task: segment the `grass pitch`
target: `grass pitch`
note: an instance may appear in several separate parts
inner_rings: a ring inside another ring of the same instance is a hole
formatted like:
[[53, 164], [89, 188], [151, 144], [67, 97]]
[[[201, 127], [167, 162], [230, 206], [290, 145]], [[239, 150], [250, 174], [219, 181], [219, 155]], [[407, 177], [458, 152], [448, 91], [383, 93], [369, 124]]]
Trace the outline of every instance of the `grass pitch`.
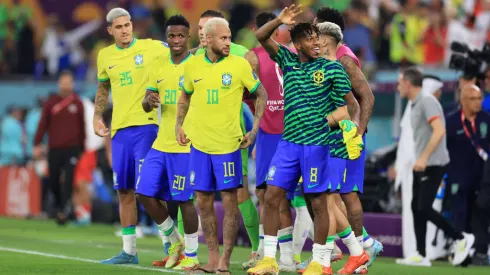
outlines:
[[[58, 227], [54, 222], [48, 221], [20, 220], [4, 218], [0, 218], [0, 274], [4, 275], [9, 274], [102, 274], [106, 275], [117, 274], [185, 274], [170, 270], [152, 267], [152, 261], [162, 257], [162, 245], [160, 239], [153, 237], [138, 239], [138, 252], [140, 264], [128, 266], [109, 266], [98, 264], [99, 260], [109, 258], [122, 250], [122, 240], [114, 235], [116, 228], [104, 225], [92, 225], [86, 228]], [[434, 262], [432, 268], [416, 267], [406, 267], [395, 264], [393, 258], [385, 258], [379, 257], [369, 270], [369, 274], [392, 275], [484, 275], [490, 274], [490, 268], [471, 267], [467, 268], [457, 268], [443, 262]], [[233, 253], [231, 270], [233, 274], [247, 274], [241, 268], [241, 262], [246, 261], [250, 252], [250, 248], [236, 247]], [[201, 245], [199, 251], [199, 258], [202, 264], [207, 260], [205, 246]], [[339, 270], [345, 261], [333, 265], [334, 270]], [[306, 259], [311, 253], [305, 253], [301, 256]], [[294, 273], [280, 273], [284, 274], [296, 274]]]

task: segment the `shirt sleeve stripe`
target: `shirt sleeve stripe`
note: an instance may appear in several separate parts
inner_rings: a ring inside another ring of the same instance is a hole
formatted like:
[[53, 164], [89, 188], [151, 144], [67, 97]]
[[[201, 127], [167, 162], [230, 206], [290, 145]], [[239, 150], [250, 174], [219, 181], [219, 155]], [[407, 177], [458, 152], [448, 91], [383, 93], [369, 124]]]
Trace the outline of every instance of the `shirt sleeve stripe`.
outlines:
[[428, 119], [428, 122], [431, 123], [435, 120], [441, 117], [439, 116], [441, 115], [435, 115], [437, 116], [433, 116]]
[[151, 91], [158, 92], [158, 89], [153, 87], [147, 87], [146, 89]]
[[261, 83], [259, 80], [254, 87], [250, 90], [248, 91], [251, 93], [255, 93], [256, 89], [260, 86], [258, 85], [261, 85]]
[[109, 78], [105, 78], [101, 79], [103, 78], [98, 78], [98, 81], [101, 82], [106, 82], [110, 80]]

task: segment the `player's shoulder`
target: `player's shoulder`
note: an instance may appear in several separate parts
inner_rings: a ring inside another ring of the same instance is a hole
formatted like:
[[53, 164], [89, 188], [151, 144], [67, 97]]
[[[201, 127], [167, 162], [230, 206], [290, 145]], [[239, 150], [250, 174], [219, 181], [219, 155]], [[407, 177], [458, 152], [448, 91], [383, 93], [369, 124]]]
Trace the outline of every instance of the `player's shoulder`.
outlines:
[[159, 40], [155, 40], [150, 38], [145, 38], [147, 39], [139, 39], [139, 42], [143, 42], [140, 44], [147, 46], [156, 47], [160, 47], [169, 48], [168, 44], [165, 42]]
[[239, 56], [233, 55], [229, 55], [228, 58], [228, 62], [230, 62], [237, 66], [241, 68], [245, 67], [249, 67], [250, 65], [250, 64], [246, 58]]
[[203, 56], [198, 56], [191, 54], [187, 57], [187, 59], [184, 63], [186, 67], [192, 66], [192, 64], [196, 64], [200, 61], [203, 61]]
[[331, 60], [321, 57], [316, 60], [316, 61], [322, 65], [325, 70], [340, 70], [344, 71], [344, 68], [340, 62], [336, 60]]
[[168, 66], [170, 63], [170, 56], [166, 55], [162, 55], [157, 57], [156, 57], [154, 61], [151, 63], [150, 68], [151, 68], [150, 73], [158, 70], [161, 68]]
[[110, 45], [105, 47], [101, 48], [98, 53], [100, 59], [101, 58], [105, 57], [110, 54], [112, 54], [110, 53], [116, 49], [116, 44], [114, 43]]

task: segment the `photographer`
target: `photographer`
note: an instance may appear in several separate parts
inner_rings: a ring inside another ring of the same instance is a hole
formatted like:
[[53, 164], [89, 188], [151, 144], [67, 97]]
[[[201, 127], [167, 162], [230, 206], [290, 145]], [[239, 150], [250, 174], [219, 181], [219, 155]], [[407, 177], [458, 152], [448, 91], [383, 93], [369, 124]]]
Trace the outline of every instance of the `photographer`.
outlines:
[[449, 195], [448, 197], [451, 202], [452, 223], [457, 231], [470, 231], [470, 218], [475, 197], [476, 192], [478, 189], [482, 178], [483, 166], [490, 148], [490, 142], [488, 130], [490, 123], [490, 115], [486, 112], [482, 111], [482, 94], [479, 88], [475, 85], [468, 85], [462, 88], [460, 96], [461, 109], [450, 114], [446, 119], [447, 147], [451, 161], [448, 166], [447, 179]]

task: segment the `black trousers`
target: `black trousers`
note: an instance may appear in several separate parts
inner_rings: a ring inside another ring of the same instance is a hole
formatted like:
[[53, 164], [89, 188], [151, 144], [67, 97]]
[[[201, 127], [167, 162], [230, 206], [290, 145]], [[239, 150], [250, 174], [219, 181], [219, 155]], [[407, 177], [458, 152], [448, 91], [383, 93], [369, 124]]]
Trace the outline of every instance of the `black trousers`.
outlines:
[[483, 179], [476, 198], [471, 215], [472, 218], [471, 221], [473, 232], [475, 236], [475, 243], [474, 247], [477, 253], [486, 254], [488, 250], [488, 246], [490, 242], [489, 230], [490, 222], [490, 161], [485, 162], [484, 170]]
[[[50, 149], [48, 153], [48, 162], [49, 172], [48, 183], [50, 191], [54, 194], [55, 204], [54, 206], [57, 213], [61, 212], [68, 216], [72, 210], [72, 204], [71, 202], [73, 190], [73, 184], [75, 169], [82, 152], [82, 147], [71, 147], [62, 149], [54, 148]], [[63, 181], [61, 184], [61, 177], [63, 174]]]
[[461, 232], [456, 231], [446, 219], [442, 215], [442, 214], [433, 209], [432, 205], [435, 199], [439, 187], [445, 173], [445, 166], [429, 166], [422, 172], [413, 172], [413, 196], [411, 205], [413, 214], [415, 232], [417, 249], [421, 256], [426, 256], [426, 242], [427, 222], [429, 221], [433, 223], [437, 228], [442, 229], [445, 234], [453, 239], [460, 239], [463, 237]]

